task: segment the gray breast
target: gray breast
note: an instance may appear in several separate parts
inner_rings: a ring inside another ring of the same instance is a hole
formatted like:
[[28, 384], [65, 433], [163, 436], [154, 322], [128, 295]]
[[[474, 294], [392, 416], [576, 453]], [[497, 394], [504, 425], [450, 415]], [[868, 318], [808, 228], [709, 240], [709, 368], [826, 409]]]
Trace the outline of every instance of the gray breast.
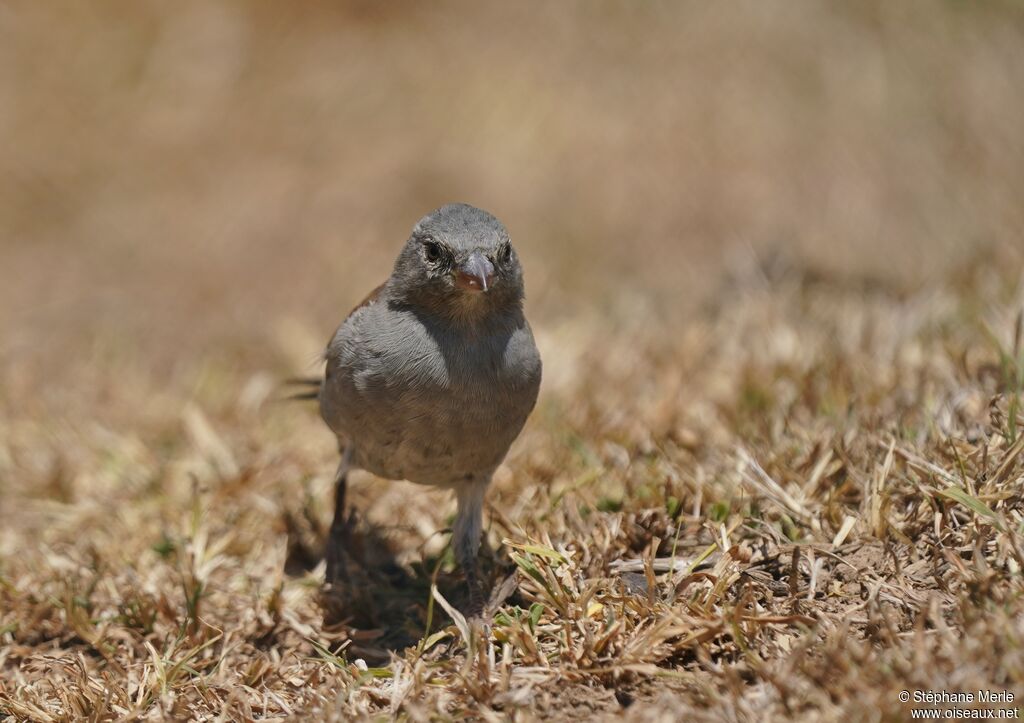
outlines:
[[355, 463], [379, 476], [441, 486], [455, 486], [469, 478], [488, 476], [504, 457], [535, 404], [542, 366], [528, 325], [520, 313], [492, 320], [475, 330], [453, 329], [450, 324], [442, 327], [408, 309], [395, 309], [382, 302], [359, 310], [339, 330], [328, 351], [328, 375], [320, 401], [324, 419], [338, 435], [353, 443]]

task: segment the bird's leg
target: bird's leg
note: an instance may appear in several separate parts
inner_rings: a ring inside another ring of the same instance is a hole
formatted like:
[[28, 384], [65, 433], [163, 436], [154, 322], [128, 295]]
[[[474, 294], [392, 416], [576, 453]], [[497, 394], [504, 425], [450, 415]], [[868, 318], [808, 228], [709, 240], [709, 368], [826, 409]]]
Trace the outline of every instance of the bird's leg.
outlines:
[[489, 479], [471, 481], [457, 488], [457, 513], [453, 528], [452, 543], [455, 557], [465, 574], [470, 594], [470, 615], [478, 615], [483, 611], [484, 599], [478, 576], [477, 559], [482, 527], [482, 506]]
[[345, 500], [348, 474], [352, 455], [350, 444], [341, 453], [341, 457], [335, 478], [335, 510], [328, 537], [325, 554], [326, 562], [326, 583], [334, 584], [347, 576], [345, 561], [349, 530], [345, 514]]

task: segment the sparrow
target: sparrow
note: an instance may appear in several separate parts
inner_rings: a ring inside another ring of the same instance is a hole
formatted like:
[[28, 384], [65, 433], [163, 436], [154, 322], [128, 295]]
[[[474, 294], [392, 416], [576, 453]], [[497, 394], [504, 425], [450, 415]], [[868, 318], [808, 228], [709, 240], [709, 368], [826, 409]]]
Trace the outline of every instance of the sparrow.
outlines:
[[476, 567], [482, 527], [482, 507], [491, 478], [536, 405], [543, 365], [523, 310], [524, 290], [522, 266], [504, 225], [490, 213], [466, 204], [449, 204], [429, 213], [416, 224], [396, 259], [391, 276], [350, 313], [333, 336], [325, 351], [325, 370], [316, 393], [322, 419], [337, 438], [341, 458], [335, 478], [335, 508], [326, 548], [326, 583], [332, 585], [344, 578], [346, 528], [345, 499], [347, 476], [356, 467], [387, 480], [401, 480], [455, 491], [457, 511], [452, 530], [452, 548], [469, 586], [471, 608], [479, 613], [483, 600]]

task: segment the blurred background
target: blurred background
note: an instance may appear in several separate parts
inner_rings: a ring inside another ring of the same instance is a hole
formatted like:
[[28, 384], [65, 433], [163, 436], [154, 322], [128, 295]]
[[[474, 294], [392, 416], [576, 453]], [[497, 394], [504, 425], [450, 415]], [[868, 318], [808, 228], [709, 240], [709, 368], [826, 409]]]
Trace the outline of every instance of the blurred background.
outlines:
[[1017, 2], [855, 3], [562, 2], [558, 3], [190, 2], [37, 3], [17, 0], [0, 5], [0, 386], [12, 414], [47, 405], [62, 410], [78, 398], [98, 415], [108, 414], [102, 395], [134, 374], [170, 384], [212, 364], [234, 371], [304, 372], [346, 311], [387, 275], [397, 250], [419, 216], [456, 199], [489, 209], [508, 225], [526, 266], [530, 315], [543, 338], [592, 317], [614, 317], [624, 324], [681, 319], [715, 286], [719, 271], [743, 259], [782, 255], [832, 279], [913, 286], [998, 245], [1020, 245], [1024, 218], [1024, 6]]

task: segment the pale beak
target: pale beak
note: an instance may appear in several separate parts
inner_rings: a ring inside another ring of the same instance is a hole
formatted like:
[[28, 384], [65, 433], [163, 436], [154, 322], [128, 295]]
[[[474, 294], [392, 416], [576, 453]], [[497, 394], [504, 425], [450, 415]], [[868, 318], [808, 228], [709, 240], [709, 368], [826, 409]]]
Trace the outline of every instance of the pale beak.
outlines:
[[477, 252], [473, 252], [464, 264], [458, 267], [455, 275], [456, 285], [463, 289], [476, 292], [486, 292], [493, 282], [495, 271], [493, 264], [483, 255]]

